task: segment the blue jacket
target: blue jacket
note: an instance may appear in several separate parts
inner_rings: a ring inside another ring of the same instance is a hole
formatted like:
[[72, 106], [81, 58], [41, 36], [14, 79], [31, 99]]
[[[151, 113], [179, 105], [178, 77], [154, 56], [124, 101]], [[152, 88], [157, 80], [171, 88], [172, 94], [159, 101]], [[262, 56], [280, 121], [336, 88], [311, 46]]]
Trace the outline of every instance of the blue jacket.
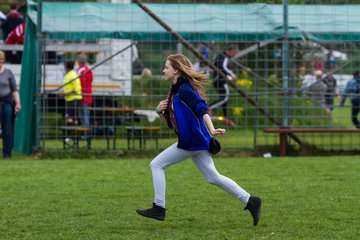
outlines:
[[360, 78], [353, 78], [353, 79], [349, 81], [344, 91], [344, 93], [341, 100], [340, 105], [344, 105], [346, 99], [349, 95], [349, 97], [352, 103], [353, 104], [359, 101], [360, 99], [360, 92], [359, 94], [360, 86]]
[[[202, 99], [198, 93], [187, 83], [182, 83], [178, 90], [175, 94], [173, 100], [173, 106], [176, 124], [177, 124], [178, 147], [189, 151], [204, 150], [208, 150], [211, 137], [203, 120], [203, 116], [207, 111], [207, 107], [204, 99]], [[193, 105], [192, 108], [188, 105]]]

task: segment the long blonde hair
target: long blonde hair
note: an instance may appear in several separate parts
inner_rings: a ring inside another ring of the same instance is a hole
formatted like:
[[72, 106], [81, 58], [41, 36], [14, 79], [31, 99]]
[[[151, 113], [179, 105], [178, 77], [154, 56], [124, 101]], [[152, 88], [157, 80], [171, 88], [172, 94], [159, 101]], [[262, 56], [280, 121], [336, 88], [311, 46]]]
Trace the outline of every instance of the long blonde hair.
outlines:
[[204, 99], [206, 98], [205, 95], [205, 90], [203, 86], [203, 85], [207, 80], [207, 75], [199, 72], [195, 71], [191, 62], [187, 57], [181, 54], [172, 54], [167, 57], [167, 59], [170, 63], [173, 68], [178, 70], [181, 72], [181, 76], [188, 80], [193, 89]]

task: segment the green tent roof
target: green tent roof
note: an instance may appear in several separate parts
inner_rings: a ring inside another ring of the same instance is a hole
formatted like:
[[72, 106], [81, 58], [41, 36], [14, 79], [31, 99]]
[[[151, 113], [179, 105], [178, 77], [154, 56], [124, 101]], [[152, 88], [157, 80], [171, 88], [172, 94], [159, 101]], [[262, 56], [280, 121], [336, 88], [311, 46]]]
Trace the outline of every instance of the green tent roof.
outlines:
[[[283, 9], [282, 5], [253, 4], [242, 5], [238, 4], [227, 5], [209, 4], [147, 4], [146, 6], [186, 39], [192, 41], [207, 41], [211, 40], [220, 41], [254, 41], [280, 38], [282, 34]], [[102, 37], [139, 40], [140, 41], [162, 41], [173, 40], [173, 37], [139, 7], [135, 4], [87, 3], [43, 3], [43, 17], [42, 21], [43, 27], [42, 31], [47, 32], [52, 39], [94, 39]], [[319, 41], [332, 41], [336, 42], [351, 41], [360, 41], [360, 5], [289, 5], [289, 36], [296, 39], [303, 37]], [[36, 5], [32, 2], [29, 9], [29, 15], [32, 21], [36, 24]]]

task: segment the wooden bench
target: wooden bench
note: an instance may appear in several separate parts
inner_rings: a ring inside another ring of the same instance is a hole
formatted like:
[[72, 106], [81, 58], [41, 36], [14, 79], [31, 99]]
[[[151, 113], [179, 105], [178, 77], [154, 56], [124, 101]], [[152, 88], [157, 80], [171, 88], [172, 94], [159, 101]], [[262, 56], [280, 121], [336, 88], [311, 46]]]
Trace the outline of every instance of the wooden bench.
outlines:
[[88, 149], [91, 149], [91, 135], [90, 137], [91, 130], [90, 128], [86, 128], [79, 126], [63, 126], [59, 128], [62, 130], [63, 134], [63, 149], [65, 150], [71, 148], [78, 149], [79, 147], [79, 142], [80, 140], [84, 140], [86, 141], [86, 145], [84, 146]]
[[139, 139], [139, 148], [141, 149], [146, 147], [146, 139], [155, 139], [156, 147], [157, 150], [158, 148], [158, 143], [160, 127], [156, 126], [128, 126], [124, 128], [127, 130], [127, 139], [128, 149], [132, 149], [130, 148], [130, 144], [132, 141], [132, 147], [134, 150], [134, 145], [135, 139]]
[[314, 133], [312, 134], [333, 133], [360, 133], [360, 129], [341, 129], [321, 128], [276, 128], [274, 129], [268, 128], [263, 130], [266, 133], [272, 133], [279, 134], [279, 155], [282, 156], [286, 156], [287, 139], [288, 135], [293, 134], [297, 134], [297, 133], [301, 134]]

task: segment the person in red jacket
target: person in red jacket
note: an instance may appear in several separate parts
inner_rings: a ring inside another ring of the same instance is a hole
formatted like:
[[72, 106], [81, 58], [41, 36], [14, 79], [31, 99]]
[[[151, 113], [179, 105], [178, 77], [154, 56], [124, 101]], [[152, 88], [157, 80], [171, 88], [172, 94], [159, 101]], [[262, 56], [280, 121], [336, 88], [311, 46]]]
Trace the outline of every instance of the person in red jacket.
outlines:
[[77, 60], [78, 64], [78, 68], [77, 72], [79, 76], [81, 83], [83, 98], [81, 101], [81, 121], [84, 127], [86, 128], [90, 128], [90, 115], [89, 106], [90, 108], [93, 102], [92, 91], [93, 72], [92, 72], [87, 65], [87, 59], [86, 55], [83, 53], [78, 56]]
[[[23, 45], [24, 43], [25, 28], [25, 23], [21, 23], [14, 29], [10, 32], [6, 39], [5, 44], [12, 45], [18, 44], [19, 45]], [[19, 64], [21, 63], [22, 56], [22, 52], [20, 51], [11, 51], [7, 52], [7, 59], [8, 59], [10, 63]]]
[[10, 32], [6, 39], [5, 43], [11, 45], [16, 44], [20, 44], [20, 45], [24, 44], [25, 25], [25, 23], [21, 23], [14, 29]]
[[1, 27], [3, 31], [3, 40], [5, 41], [8, 36], [11, 32], [13, 30], [20, 24], [24, 22], [23, 16], [21, 14], [17, 9], [17, 8], [16, 4], [10, 4], [10, 10], [7, 14]]

